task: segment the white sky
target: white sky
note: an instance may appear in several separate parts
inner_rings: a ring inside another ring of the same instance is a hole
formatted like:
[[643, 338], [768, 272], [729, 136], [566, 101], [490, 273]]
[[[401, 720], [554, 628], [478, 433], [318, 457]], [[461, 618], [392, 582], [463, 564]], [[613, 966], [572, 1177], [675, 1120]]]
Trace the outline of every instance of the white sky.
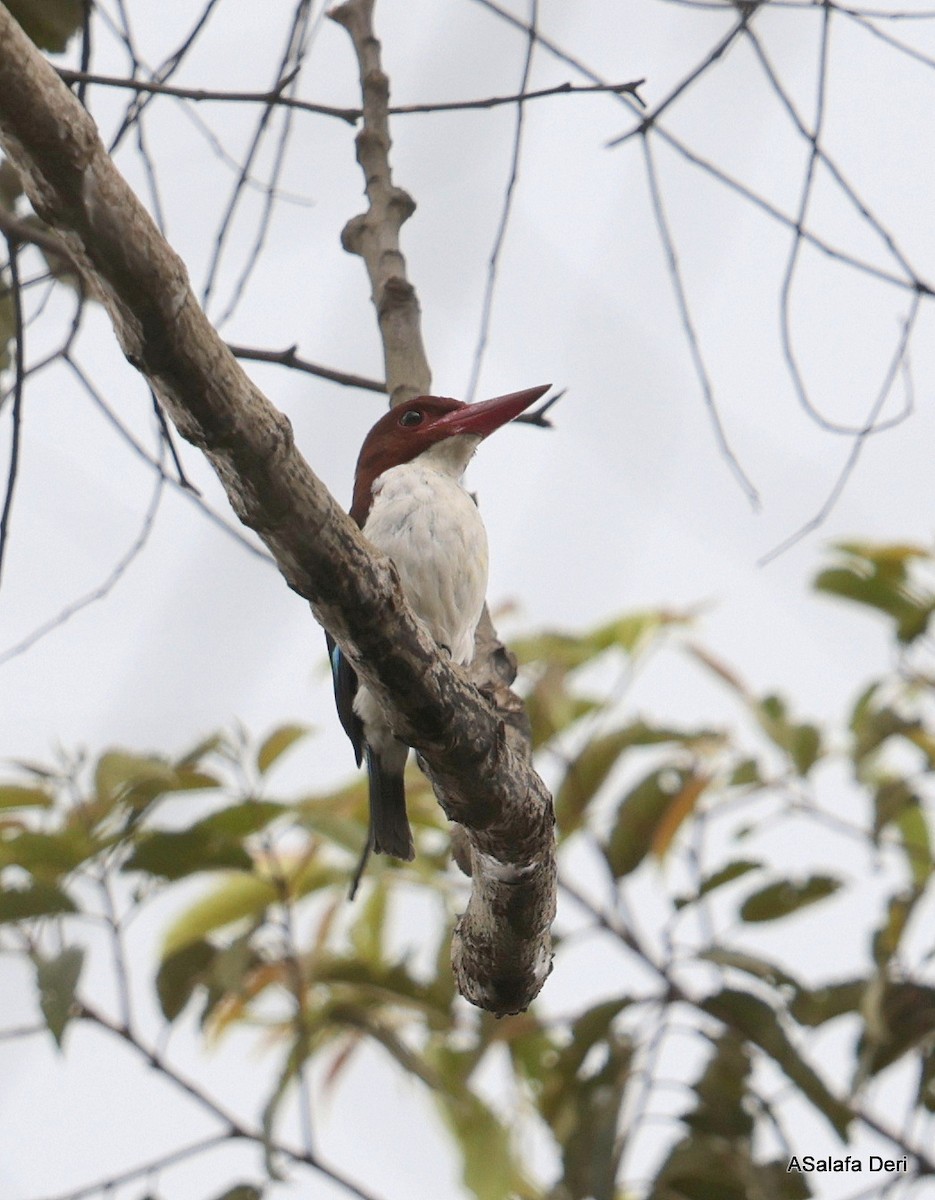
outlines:
[[[654, 141], [666, 206], [725, 434], [762, 501], [754, 512], [718, 451], [681, 328], [652, 215], [640, 142], [604, 149], [634, 118], [607, 95], [548, 98], [526, 105], [522, 167], [503, 255], [478, 398], [549, 381], [566, 390], [551, 433], [513, 427], [486, 443], [470, 472], [491, 538], [491, 603], [516, 602], [507, 633], [548, 625], [580, 630], [629, 608], [708, 605], [699, 633], [757, 689], [787, 692], [802, 715], [833, 716], [888, 659], [883, 624], [807, 591], [828, 541], [843, 537], [930, 541], [932, 526], [935, 356], [931, 309], [923, 306], [909, 354], [916, 410], [899, 428], [870, 439], [842, 496], [823, 527], [764, 568], [757, 561], [816, 513], [836, 481], [853, 440], [821, 430], [798, 404], [780, 352], [777, 294], [791, 244], [790, 233]], [[172, 754], [238, 719], [258, 735], [282, 721], [309, 721], [321, 731], [283, 774], [290, 788], [316, 790], [346, 777], [353, 760], [332, 713], [320, 631], [274, 570], [216, 531], [186, 499], [167, 493], [148, 547], [109, 595], [1, 667], [0, 757], [48, 760], [58, 746], [98, 753], [109, 744]], [[0, 653], [102, 582], [135, 538], [151, 495], [150, 477], [62, 365], [38, 377], [27, 395], [21, 473], [0, 602]], [[310, 202], [277, 206], [262, 261], [224, 334], [232, 341], [279, 350], [295, 342], [304, 358], [379, 378], [383, 367], [363, 265], [340, 250], [339, 229], [363, 204], [350, 126], [298, 113], [282, 189]], [[420, 206], [401, 237], [419, 295], [436, 393], [463, 396], [470, 377], [487, 268], [508, 175], [515, 110], [399, 117], [393, 121], [395, 179]], [[923, 276], [933, 267], [933, 73], [840, 19], [834, 21], [824, 143]], [[134, 1104], [138, 1077], [108, 1058], [100, 1107], [81, 1092], [102, 1044], [73, 1034], [74, 1074], [36, 1042], [2, 1048], [0, 1194], [26, 1200], [100, 1174], [114, 1090]], [[860, 426], [870, 412], [912, 297], [805, 250], [792, 308], [794, 336], [814, 405], [834, 421]], [[376, 15], [396, 104], [514, 93], [521, 77], [525, 40], [478, 4], [383, 0]], [[731, 25], [733, 16], [655, 0], [540, 0], [541, 31], [611, 82], [647, 77], [643, 97], [655, 106]], [[790, 214], [797, 208], [806, 153], [747, 46], [740, 45], [672, 110], [667, 128]], [[171, 239], [200, 290], [232, 176], [177, 105], [155, 104], [147, 124]], [[383, 400], [276, 367], [245, 366], [290, 420], [309, 463], [346, 504], [357, 451]], [[291, 6], [228, 0], [176, 83], [238, 89], [268, 88]], [[399, 1123], [398, 1142], [375, 1137], [360, 1175], [390, 1200], [457, 1195], [455, 1163], [426, 1156], [406, 1128], [417, 1087], [393, 1080], [376, 1122]], [[793, 8], [758, 13], [754, 26], [805, 119], [811, 120], [820, 16]], [[122, 421], [153, 446], [149, 394], [117, 350], [104, 315], [93, 313], [76, 355]], [[632, 707], [703, 724], [725, 715], [718, 693], [676, 666], [648, 673], [632, 695]], [[358, 105], [356, 69], [345, 32], [322, 22], [302, 97], [332, 104]], [[896, 268], [820, 173], [813, 206], [817, 231], [851, 253]], [[153, 64], [182, 40], [193, 5], [177, 1], [134, 11], [139, 43]], [[211, 316], [222, 313], [252, 238], [261, 200], [252, 198], [238, 222]], [[257, 109], [198, 107], [235, 159], [242, 155]], [[353, 1102], [343, 1092], [329, 1104], [336, 1159], [355, 1169]], [[581, 77], [537, 48], [529, 86], [545, 87]], [[224, 1188], [193, 1168], [166, 1195], [190, 1200]], [[91, 91], [91, 111], [107, 131], [126, 100], [102, 87]], [[220, 509], [221, 493], [192, 449], [183, 446], [185, 468]], [[934, 53], [935, 22], [904, 22], [898, 35]], [[235, 1046], [205, 1068], [235, 1083], [244, 1070]], [[95, 68], [121, 74], [125, 64], [101, 32]], [[0, 987], [17, 1008], [26, 981], [3, 960]], [[117, 161], [144, 197], [148, 194], [129, 139]], [[547, 987], [556, 1005], [576, 992], [560, 961]], [[35, 324], [27, 342], [33, 360], [58, 337]], [[42, 1155], [68, 1131], [66, 1163]], [[282, 1187], [276, 1197], [332, 1194], [316, 1182], [311, 1191]], [[142, 1125], [159, 1100], [140, 1091]], [[898, 387], [884, 414], [896, 414], [905, 398]]]

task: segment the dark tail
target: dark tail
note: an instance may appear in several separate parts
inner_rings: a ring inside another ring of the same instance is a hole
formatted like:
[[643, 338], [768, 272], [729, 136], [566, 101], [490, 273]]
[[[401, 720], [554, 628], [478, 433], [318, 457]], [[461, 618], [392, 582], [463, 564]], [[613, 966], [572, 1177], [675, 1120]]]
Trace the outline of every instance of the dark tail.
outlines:
[[387, 854], [409, 862], [414, 858], [414, 846], [406, 810], [403, 770], [398, 768], [393, 769], [383, 762], [368, 746], [366, 752], [369, 781], [370, 815], [371, 827], [370, 843], [374, 852]]
[[402, 766], [394, 769], [385, 765], [369, 747], [365, 749], [369, 782], [370, 826], [367, 840], [349, 889], [349, 899], [353, 900], [366, 867], [371, 852], [384, 853], [406, 861], [414, 859], [414, 846], [406, 811], [403, 771], [407, 755], [402, 755]]

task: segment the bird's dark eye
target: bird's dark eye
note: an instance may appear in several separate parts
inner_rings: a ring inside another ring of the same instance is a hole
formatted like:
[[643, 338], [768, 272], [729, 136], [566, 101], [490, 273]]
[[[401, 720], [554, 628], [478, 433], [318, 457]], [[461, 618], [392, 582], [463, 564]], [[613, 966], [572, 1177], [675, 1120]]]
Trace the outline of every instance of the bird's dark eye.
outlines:
[[424, 420], [424, 415], [419, 409], [409, 409], [403, 413], [399, 419], [399, 424], [405, 427], [413, 427], [420, 424]]

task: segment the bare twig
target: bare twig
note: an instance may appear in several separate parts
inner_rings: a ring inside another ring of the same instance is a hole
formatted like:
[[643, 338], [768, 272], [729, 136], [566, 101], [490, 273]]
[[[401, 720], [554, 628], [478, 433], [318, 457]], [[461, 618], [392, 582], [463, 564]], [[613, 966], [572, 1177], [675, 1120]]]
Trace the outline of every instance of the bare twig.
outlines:
[[665, 252], [671, 281], [678, 305], [683, 328], [720, 452], [739, 482], [751, 505], [755, 508], [760, 504], [758, 492], [743, 470], [728, 442], [716, 405], [714, 392], [691, 316], [691, 312], [681, 276], [677, 254], [665, 211], [649, 137], [643, 137], [642, 144], [654, 215]]
[[0, 579], [2, 579], [4, 559], [8, 543], [11, 517], [18, 471], [21, 435], [23, 400], [23, 388], [25, 372], [24, 328], [17, 245], [13, 238], [7, 236], [7, 243], [9, 259], [10, 291], [14, 317], [14, 337], [15, 341], [14, 360], [15, 378], [11, 416], [11, 433], [10, 452], [4, 501], [0, 515]]
[[[516, 185], [518, 181], [524, 118], [524, 107], [518, 104], [516, 111], [516, 120], [509, 177], [504, 195], [500, 219], [489, 261], [480, 324], [466, 400], [474, 400], [489, 335], [498, 266], [508, 227]], [[527, 42], [523, 65], [520, 92], [524, 94], [529, 79], [535, 46], [538, 17], [538, 0], [531, 0], [530, 31]]]
[[343, 385], [385, 394], [387, 389], [384, 382], [350, 373], [338, 371], [301, 358], [296, 354], [297, 346], [293, 345], [277, 352], [228, 343], [228, 347], [235, 356], [240, 359], [273, 363], [308, 373]]
[[285, 80], [269, 91], [230, 91], [180, 87], [143, 79], [107, 75], [59, 68], [58, 73], [65, 83], [83, 83], [131, 90], [141, 93], [170, 96], [195, 102], [246, 103], [285, 107], [340, 119], [352, 125], [360, 119], [361, 113], [359, 109], [347, 109], [319, 104], [281, 94]]

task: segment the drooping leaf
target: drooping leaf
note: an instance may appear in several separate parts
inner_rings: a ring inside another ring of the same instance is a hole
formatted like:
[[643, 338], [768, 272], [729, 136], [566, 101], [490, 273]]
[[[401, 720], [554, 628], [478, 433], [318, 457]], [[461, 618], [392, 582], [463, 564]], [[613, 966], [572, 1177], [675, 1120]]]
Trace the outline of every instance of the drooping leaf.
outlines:
[[545, 667], [525, 697], [525, 706], [530, 725], [533, 749], [537, 749], [546, 744], [557, 734], [566, 730], [582, 717], [600, 707], [602, 702], [594, 698], [580, 695], [568, 687], [568, 674], [563, 668], [551, 663]]
[[632, 1061], [632, 1048], [626, 1038], [612, 1037], [607, 1040], [605, 1060], [598, 1070], [577, 1082], [569, 1098], [574, 1107], [575, 1120], [566, 1137], [561, 1139], [564, 1193], [574, 1200], [616, 1200], [616, 1180], [622, 1149], [617, 1133]]
[[462, 1158], [462, 1175], [464, 1186], [479, 1200], [510, 1200], [526, 1191], [520, 1170], [515, 1160], [508, 1130], [488, 1106], [477, 1096], [466, 1088], [435, 1093], [445, 1120], [454, 1137]]
[[771, 694], [752, 704], [753, 711], [765, 733], [777, 746], [788, 754], [799, 775], [806, 776], [822, 754], [821, 735], [817, 726], [807, 723], [796, 723], [789, 718], [785, 702], [779, 695]]
[[793, 977], [776, 964], [762, 957], [724, 947], [713, 947], [698, 954], [699, 959], [742, 971], [775, 987], [782, 986], [798, 988], [798, 983]]
[[885, 918], [881, 926], [875, 930], [871, 942], [872, 951], [875, 963], [882, 969], [896, 954], [908, 923], [911, 914], [920, 896], [918, 889], [893, 895], [887, 901]]
[[651, 851], [659, 859], [664, 858], [682, 824], [694, 811], [699, 799], [711, 781], [707, 774], [698, 772], [689, 775], [678, 794], [674, 797], [657, 824], [652, 836]]
[[915, 887], [920, 891], [925, 887], [933, 872], [932, 849], [926, 814], [921, 804], [917, 803], [905, 807], [897, 818], [902, 845]]
[[273, 765], [297, 742], [307, 735], [310, 731], [308, 726], [297, 724], [286, 724], [281, 726], [268, 735], [260, 747], [257, 754], [257, 766], [261, 774], [266, 774]]
[[684, 791], [696, 777], [693, 772], [684, 767], [665, 766], [653, 770], [625, 795], [620, 804], [605, 852], [615, 877], [619, 878], [635, 870], [651, 850], [656, 831], [673, 805], [678, 806]]
[[814, 875], [802, 881], [783, 880], [767, 886], [747, 897], [740, 909], [740, 918], [749, 923], [765, 922], [785, 917], [832, 895], [841, 887], [841, 881], [826, 875]]
[[72, 1012], [77, 985], [81, 974], [84, 958], [84, 951], [75, 945], [64, 949], [54, 958], [35, 957], [36, 976], [39, 992], [40, 1008], [57, 1045], [61, 1049], [64, 1032]]
[[205, 972], [218, 956], [218, 950], [204, 939], [199, 939], [166, 956], [160, 964], [156, 977], [156, 991], [163, 1014], [168, 1021], [174, 1021], [183, 1010], [199, 984], [203, 982]]
[[810, 1065], [802, 1058], [785, 1033], [774, 1010], [762, 1000], [749, 993], [726, 988], [700, 1002], [702, 1008], [730, 1028], [747, 1038], [772, 1058], [803, 1094], [826, 1118], [840, 1136], [845, 1137], [852, 1115], [846, 1104], [836, 1098]]
[[748, 1082], [751, 1071], [750, 1055], [742, 1035], [727, 1029], [715, 1042], [714, 1051], [694, 1088], [698, 1100], [694, 1110], [682, 1118], [695, 1133], [703, 1133], [730, 1140], [747, 1139], [753, 1132], [753, 1118], [746, 1104]]
[[0, 889], [0, 922], [20, 921], [42, 916], [76, 912], [76, 905], [68, 895], [53, 883], [35, 882], [29, 886], [21, 888], [8, 888]]

